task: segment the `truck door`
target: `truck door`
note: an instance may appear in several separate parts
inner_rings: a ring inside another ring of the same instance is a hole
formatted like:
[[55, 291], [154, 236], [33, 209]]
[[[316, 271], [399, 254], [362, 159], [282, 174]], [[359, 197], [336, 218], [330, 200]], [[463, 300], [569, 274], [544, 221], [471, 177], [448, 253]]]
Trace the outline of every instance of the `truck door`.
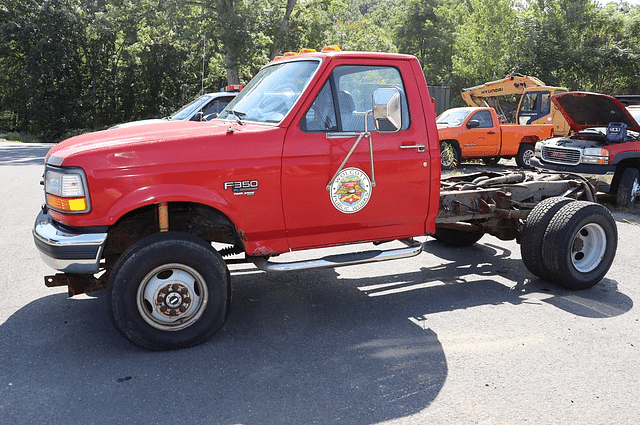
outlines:
[[500, 154], [501, 138], [499, 123], [494, 121], [491, 111], [485, 109], [476, 112], [470, 116], [466, 123], [467, 129], [461, 133], [461, 145], [463, 157], [482, 157], [495, 156]]
[[[286, 135], [283, 153], [282, 180], [283, 205], [288, 240], [292, 249], [326, 246], [348, 242], [393, 239], [424, 233], [430, 193], [429, 167], [439, 165], [431, 162], [419, 93], [406, 93], [402, 75], [411, 71], [410, 64], [390, 66], [380, 59], [369, 65], [337, 65], [326, 80], [318, 83], [315, 96], [311, 96], [303, 105]], [[400, 90], [402, 99], [402, 129], [396, 133], [380, 133], [373, 130], [373, 121], [367, 113], [372, 107], [372, 94], [379, 87], [395, 87]], [[365, 118], [371, 133], [373, 152], [373, 170], [368, 138], [362, 137], [354, 150], [354, 145], [365, 128]], [[353, 152], [340, 174], [336, 173], [352, 148]], [[418, 105], [415, 111], [410, 111], [407, 105]], [[415, 123], [411, 122], [412, 114], [416, 114]]]

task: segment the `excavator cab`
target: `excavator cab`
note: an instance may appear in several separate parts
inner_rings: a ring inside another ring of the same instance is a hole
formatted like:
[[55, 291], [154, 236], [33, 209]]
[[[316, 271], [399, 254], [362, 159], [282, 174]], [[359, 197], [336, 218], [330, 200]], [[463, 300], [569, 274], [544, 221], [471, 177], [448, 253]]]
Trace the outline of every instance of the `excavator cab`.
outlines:
[[568, 125], [562, 115], [550, 101], [551, 97], [556, 94], [567, 92], [565, 88], [535, 87], [526, 90], [521, 97], [517, 112], [517, 124], [523, 125], [534, 124], [554, 124], [554, 134], [561, 135], [568, 133]]
[[524, 93], [521, 99], [518, 112], [518, 124], [523, 125], [529, 124], [545, 116], [549, 115], [551, 103], [550, 101], [551, 93], [550, 91], [532, 91]]

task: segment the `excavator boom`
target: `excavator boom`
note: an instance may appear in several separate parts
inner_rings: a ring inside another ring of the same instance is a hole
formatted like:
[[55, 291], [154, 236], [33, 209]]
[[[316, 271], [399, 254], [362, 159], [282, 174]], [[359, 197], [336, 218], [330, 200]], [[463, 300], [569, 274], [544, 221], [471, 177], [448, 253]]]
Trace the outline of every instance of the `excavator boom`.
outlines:
[[522, 94], [527, 88], [534, 87], [541, 87], [546, 85], [542, 81], [535, 77], [516, 74], [503, 79], [485, 83], [477, 86], [462, 89], [461, 94], [468, 106], [477, 106], [484, 107], [493, 106], [488, 104], [485, 98], [515, 94]]

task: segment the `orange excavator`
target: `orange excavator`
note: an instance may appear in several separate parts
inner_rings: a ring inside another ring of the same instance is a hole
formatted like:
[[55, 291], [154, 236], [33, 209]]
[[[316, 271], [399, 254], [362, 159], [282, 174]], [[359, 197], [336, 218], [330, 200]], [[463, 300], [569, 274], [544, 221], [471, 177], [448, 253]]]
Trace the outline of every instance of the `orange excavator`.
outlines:
[[[569, 91], [563, 87], [554, 87], [546, 86], [539, 78], [518, 74], [514, 74], [503, 79], [485, 83], [474, 87], [462, 89], [461, 94], [468, 106], [479, 107], [493, 107], [504, 122], [515, 122], [520, 125], [537, 124], [553, 124], [554, 130], [554, 135], [559, 136], [567, 135], [569, 131], [569, 125], [561, 114], [550, 101], [552, 95]], [[508, 95], [521, 95], [516, 115], [514, 120], [509, 120], [503, 112], [497, 97]]]

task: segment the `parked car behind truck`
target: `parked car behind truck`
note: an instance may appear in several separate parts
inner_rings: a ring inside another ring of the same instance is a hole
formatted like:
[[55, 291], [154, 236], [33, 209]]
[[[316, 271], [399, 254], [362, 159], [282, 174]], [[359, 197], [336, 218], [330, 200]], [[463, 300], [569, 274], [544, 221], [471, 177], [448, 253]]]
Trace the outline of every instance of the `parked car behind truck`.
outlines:
[[450, 109], [442, 113], [436, 120], [441, 147], [442, 169], [451, 169], [457, 167], [462, 159], [480, 158], [487, 163], [496, 163], [500, 158], [511, 157], [515, 156], [517, 165], [524, 168], [529, 168], [530, 159], [534, 156], [534, 146], [537, 141], [547, 139], [553, 135], [553, 124], [531, 124], [527, 125], [509, 124], [502, 124], [499, 119], [494, 108], [486, 107], [462, 107]]
[[[80, 135], [54, 146], [45, 158], [45, 205], [34, 224], [34, 240], [45, 262], [62, 273], [45, 277], [47, 286], [68, 286], [69, 296], [106, 288], [110, 316], [116, 328], [132, 343], [151, 350], [182, 348], [202, 343], [220, 329], [230, 311], [232, 282], [226, 261], [246, 261], [271, 274], [320, 267], [333, 267], [418, 256], [428, 245], [412, 238], [429, 234], [446, 243], [462, 246], [474, 244], [485, 234], [520, 241], [526, 266], [537, 276], [574, 288], [588, 288], [602, 279], [612, 263], [617, 244], [616, 223], [605, 208], [593, 202], [592, 188], [579, 178], [528, 173], [486, 173], [441, 179], [440, 148], [434, 112], [420, 63], [414, 56], [365, 52], [343, 52], [331, 49], [285, 57], [267, 64], [215, 120], [208, 122], [174, 122]], [[376, 243], [372, 249], [295, 262], [286, 259], [288, 252], [364, 242]], [[381, 243], [399, 239], [405, 247], [383, 250]], [[225, 248], [214, 250], [213, 243], [227, 244]]]
[[615, 195], [618, 205], [630, 207], [634, 205], [640, 193], [640, 126], [629, 109], [616, 99], [602, 94], [581, 92], [570, 92], [552, 97], [552, 101], [567, 119], [573, 132], [571, 136], [554, 138], [537, 143], [535, 149], [535, 157], [530, 164], [539, 169], [565, 173], [569, 172], [578, 174], [589, 180], [599, 191]]
[[242, 85], [228, 85], [219, 92], [207, 93], [200, 96], [178, 110], [168, 117], [163, 118], [139, 120], [115, 125], [109, 128], [113, 129], [150, 124], [155, 124], [167, 121], [206, 121], [215, 118], [238, 93], [242, 89]]

